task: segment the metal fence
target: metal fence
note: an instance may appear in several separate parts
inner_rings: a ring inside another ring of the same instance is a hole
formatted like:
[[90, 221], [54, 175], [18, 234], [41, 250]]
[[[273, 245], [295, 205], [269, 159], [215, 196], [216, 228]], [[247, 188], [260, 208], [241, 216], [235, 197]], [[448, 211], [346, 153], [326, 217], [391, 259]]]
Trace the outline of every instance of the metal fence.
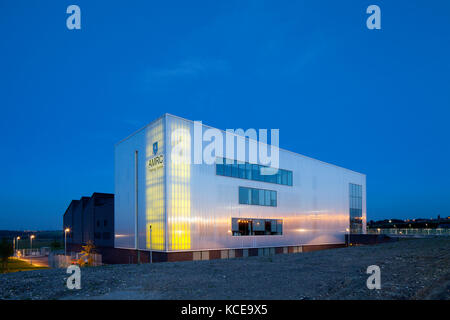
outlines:
[[66, 268], [70, 265], [72, 264], [72, 260], [70, 256], [61, 255], [57, 254], [50, 254], [48, 257], [49, 267], [52, 268]]
[[[83, 259], [86, 263], [88, 261], [87, 260], [85, 256], [80, 253], [77, 253], [71, 252], [70, 255], [59, 254], [55, 254], [51, 253], [48, 257], [49, 265], [52, 268], [67, 268], [69, 265], [77, 263], [79, 259]], [[101, 266], [102, 264], [102, 258], [101, 254], [93, 254], [91, 255], [92, 259], [92, 266]]]
[[384, 234], [388, 235], [407, 236], [450, 236], [450, 228], [433, 228], [435, 229], [429, 228], [405, 228], [401, 229], [397, 228], [378, 228], [376, 229], [368, 229], [367, 232], [369, 234]]
[[43, 248], [28, 249], [24, 249], [16, 250], [14, 254], [15, 257], [21, 257], [40, 256], [48, 256], [50, 253], [50, 247], [41, 247]]
[[41, 256], [41, 252], [39, 248], [35, 249], [25, 249], [21, 250], [21, 256], [25, 257], [32, 256]]

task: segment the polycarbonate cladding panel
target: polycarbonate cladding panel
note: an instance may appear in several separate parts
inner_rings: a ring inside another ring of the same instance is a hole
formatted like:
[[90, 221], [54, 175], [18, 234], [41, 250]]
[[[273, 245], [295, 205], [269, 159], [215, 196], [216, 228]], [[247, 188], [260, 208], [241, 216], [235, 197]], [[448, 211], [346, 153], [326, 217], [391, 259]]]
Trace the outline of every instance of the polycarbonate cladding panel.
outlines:
[[[366, 214], [365, 175], [280, 149], [280, 168], [291, 170], [293, 174], [293, 186], [288, 186], [216, 175], [215, 165], [201, 164], [193, 164], [186, 166], [172, 165], [170, 150], [167, 154], [167, 187], [168, 251], [276, 246], [295, 245], [343, 243], [349, 227], [349, 183], [359, 184], [363, 186], [363, 206], [364, 228]], [[283, 219], [283, 234], [270, 236], [231, 236], [231, 221], [232, 217]], [[239, 186], [273, 190], [277, 191], [277, 207], [269, 207], [239, 204], [238, 193]], [[193, 143], [194, 137], [193, 122], [169, 115], [167, 119], [166, 142], [177, 144], [180, 140], [171, 138], [172, 130], [183, 128], [187, 130], [184, 142], [186, 152], [190, 152], [193, 158]], [[279, 138], [282, 144], [282, 132]], [[210, 128], [204, 125], [203, 130]], [[191, 142], [188, 146], [185, 141]]]

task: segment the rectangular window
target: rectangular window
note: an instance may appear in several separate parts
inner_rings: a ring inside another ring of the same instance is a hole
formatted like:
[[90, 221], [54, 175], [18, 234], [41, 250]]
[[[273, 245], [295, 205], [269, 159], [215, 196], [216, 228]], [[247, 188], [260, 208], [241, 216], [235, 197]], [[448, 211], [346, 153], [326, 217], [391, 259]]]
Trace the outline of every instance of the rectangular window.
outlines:
[[240, 178], [244, 179], [291, 186], [293, 185], [293, 175], [292, 171], [273, 168], [256, 164], [252, 164], [245, 162], [238, 162], [235, 160], [220, 158], [216, 158], [216, 175]]
[[260, 205], [264, 206], [265, 204], [265, 190], [261, 189], [259, 189], [259, 205]]
[[276, 207], [277, 205], [277, 195], [276, 191], [270, 191], [271, 194], [270, 205]]
[[[265, 220], [265, 233], [266, 235], [270, 235], [272, 231], [272, 221], [268, 220]], [[275, 230], [276, 232], [276, 227]]]
[[288, 184], [288, 175], [286, 170], [281, 170], [281, 184], [286, 185]]
[[242, 221], [238, 221], [238, 226], [239, 226], [238, 230], [239, 234], [244, 235], [250, 235], [252, 232], [252, 221], [248, 221], [244, 220]]
[[238, 164], [239, 170], [239, 178], [245, 179], [246, 177], [246, 167], [245, 163], [240, 163]]
[[235, 161], [232, 165], [232, 176], [235, 177], [239, 177], [239, 170], [238, 165]]
[[232, 218], [232, 236], [253, 236], [276, 235], [282, 235], [282, 219], [267, 219], [245, 218]]
[[252, 177], [252, 165], [249, 163], [245, 163], [246, 173], [245, 178], [249, 180], [250, 180], [254, 179]]
[[362, 233], [362, 186], [350, 183], [349, 186], [349, 204], [350, 226], [350, 233]]
[[272, 170], [272, 174], [268, 175], [269, 180], [268, 182], [276, 184], [277, 182], [277, 180], [278, 170]]
[[259, 190], [257, 189], [250, 189], [251, 191], [251, 204], [254, 205], [259, 205]]
[[232, 168], [231, 164], [224, 163], [224, 175], [227, 176], [231, 177], [232, 175]]
[[239, 204], [259, 205], [262, 206], [270, 206], [277, 207], [277, 195], [276, 191], [270, 190], [252, 188], [244, 187], [239, 187]]
[[287, 171], [287, 176], [288, 180], [286, 181], [288, 181], [287, 185], [291, 186], [293, 185], [292, 180], [292, 171]]
[[268, 175], [266, 169], [266, 167], [264, 166], [260, 166], [260, 171], [261, 181], [268, 182], [270, 182], [270, 179], [271, 175]]
[[242, 204], [251, 204], [251, 193], [249, 188], [245, 188], [241, 187], [239, 189], [239, 203]]
[[218, 175], [222, 175], [223, 177], [224, 173], [224, 164], [222, 163], [216, 163], [216, 174]]
[[275, 183], [280, 184], [282, 183], [281, 170], [279, 169], [276, 175], [276, 180], [277, 182]]
[[252, 180], [260, 181], [260, 178], [259, 165], [255, 164], [252, 164]]
[[264, 204], [266, 206], [271, 206], [270, 195], [272, 191], [268, 190], [265, 190], [264, 193], [264, 199], [265, 197]]

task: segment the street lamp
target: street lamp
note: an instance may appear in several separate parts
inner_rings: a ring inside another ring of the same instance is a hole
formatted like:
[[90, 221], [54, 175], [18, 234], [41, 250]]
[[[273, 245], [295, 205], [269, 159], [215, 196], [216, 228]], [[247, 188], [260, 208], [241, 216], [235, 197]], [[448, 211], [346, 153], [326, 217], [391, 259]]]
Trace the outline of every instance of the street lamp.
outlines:
[[66, 246], [67, 242], [67, 233], [70, 232], [70, 228], [67, 228], [64, 230], [65, 234], [65, 257], [67, 254], [67, 244]]
[[31, 235], [30, 238], [30, 249], [31, 247], [30, 254], [30, 263], [32, 266], [32, 253], [33, 255], [32, 250], [32, 241], [35, 237], [35, 235]]
[[20, 236], [19, 236], [15, 239], [17, 239], [17, 249], [18, 253], [20, 253], [19, 248], [19, 244]]
[[150, 234], [149, 233], [150, 241], [150, 263], [152, 263], [152, 227], [150, 224], [149, 228]]

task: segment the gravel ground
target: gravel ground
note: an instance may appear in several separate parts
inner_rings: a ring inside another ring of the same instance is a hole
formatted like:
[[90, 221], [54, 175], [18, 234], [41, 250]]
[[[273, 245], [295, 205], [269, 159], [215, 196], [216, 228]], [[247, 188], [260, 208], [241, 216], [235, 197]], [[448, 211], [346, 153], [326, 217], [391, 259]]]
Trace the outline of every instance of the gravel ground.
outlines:
[[[369, 246], [352, 247], [306, 253], [244, 258], [224, 260], [163, 263], [136, 265], [115, 265], [81, 268], [81, 290], [70, 290], [66, 288], [67, 275], [63, 269], [56, 269], [22, 272], [0, 275], [0, 299], [450, 299], [450, 238], [432, 238], [426, 239], [403, 240], [398, 242]], [[369, 290], [366, 286], [367, 275], [366, 270], [369, 265], [378, 265], [381, 269], [381, 290]]]

